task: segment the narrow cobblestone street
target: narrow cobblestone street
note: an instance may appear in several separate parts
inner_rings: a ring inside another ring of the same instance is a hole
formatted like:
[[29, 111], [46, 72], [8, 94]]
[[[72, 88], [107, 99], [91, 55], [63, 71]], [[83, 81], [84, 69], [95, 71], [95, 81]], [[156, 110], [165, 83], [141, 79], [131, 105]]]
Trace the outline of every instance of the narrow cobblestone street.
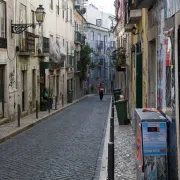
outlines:
[[98, 96], [93, 96], [87, 98], [76, 104], [69, 107], [63, 111], [43, 122], [23, 133], [0, 145], [0, 180], [53, 180], [57, 179], [70, 180], [90, 180], [94, 178], [96, 171], [96, 167], [101, 147], [101, 143], [103, 138], [104, 130], [106, 126], [110, 101], [110, 96], [105, 96], [104, 101], [100, 102]]

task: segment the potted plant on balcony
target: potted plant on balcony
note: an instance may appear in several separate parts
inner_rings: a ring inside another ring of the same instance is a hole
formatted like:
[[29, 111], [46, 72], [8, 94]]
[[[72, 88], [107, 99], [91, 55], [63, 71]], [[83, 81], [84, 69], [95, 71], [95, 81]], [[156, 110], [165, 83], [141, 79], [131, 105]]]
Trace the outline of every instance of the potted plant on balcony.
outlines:
[[117, 71], [124, 71], [125, 69], [126, 68], [122, 68], [126, 65], [126, 59], [128, 56], [126, 54], [126, 49], [123, 47], [121, 47], [117, 49], [116, 52], [116, 57], [115, 66]]

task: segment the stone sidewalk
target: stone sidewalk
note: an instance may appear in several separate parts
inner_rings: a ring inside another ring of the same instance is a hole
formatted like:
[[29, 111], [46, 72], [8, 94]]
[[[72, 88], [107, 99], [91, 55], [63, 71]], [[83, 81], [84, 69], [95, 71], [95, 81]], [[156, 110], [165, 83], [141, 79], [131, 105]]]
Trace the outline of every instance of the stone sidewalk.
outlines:
[[115, 155], [115, 180], [135, 180], [136, 178], [136, 157], [135, 150], [136, 152], [135, 143], [135, 137], [133, 132], [132, 127], [129, 123], [129, 125], [121, 125], [119, 126], [117, 117], [116, 108], [115, 109], [115, 118], [114, 127], [114, 131]]
[[38, 114], [38, 119], [36, 119], [36, 114], [34, 113], [31, 114], [22, 118], [21, 118], [20, 122], [21, 126], [19, 127], [18, 128], [17, 121], [15, 121], [1, 125], [0, 126], [0, 143], [2, 143], [7, 140], [14, 136], [15, 136], [37, 124], [46, 119], [47, 119], [52, 116], [56, 114], [66, 108], [80, 101], [89, 96], [84, 96], [78, 99], [73, 101], [73, 103], [63, 105], [65, 106], [63, 107], [57, 106], [57, 110], [52, 109], [49, 114], [48, 111], [40, 111]]

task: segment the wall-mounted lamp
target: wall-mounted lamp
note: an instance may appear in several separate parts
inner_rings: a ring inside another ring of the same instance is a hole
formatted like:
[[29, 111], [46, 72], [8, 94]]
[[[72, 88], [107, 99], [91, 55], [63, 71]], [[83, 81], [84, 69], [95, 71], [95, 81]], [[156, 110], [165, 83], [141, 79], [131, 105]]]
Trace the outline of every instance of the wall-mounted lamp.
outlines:
[[41, 25], [44, 21], [45, 15], [46, 14], [42, 5], [38, 5], [40, 6], [36, 9], [35, 13], [36, 17], [36, 21], [39, 23], [25, 24], [11, 24], [11, 32], [16, 34], [20, 34], [25, 31], [28, 27], [35, 27], [35, 25], [39, 24], [37, 25]]
[[137, 28], [134, 26], [133, 25], [132, 31], [133, 35], [137, 35], [138, 33]]

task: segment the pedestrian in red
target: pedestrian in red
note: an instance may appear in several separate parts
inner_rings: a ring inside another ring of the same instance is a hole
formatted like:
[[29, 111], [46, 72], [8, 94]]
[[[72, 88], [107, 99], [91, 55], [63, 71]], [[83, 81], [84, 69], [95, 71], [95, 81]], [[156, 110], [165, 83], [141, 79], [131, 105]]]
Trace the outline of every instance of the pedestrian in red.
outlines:
[[98, 86], [99, 96], [101, 101], [103, 98], [104, 91], [104, 87], [103, 84], [99, 83], [101, 84]]

